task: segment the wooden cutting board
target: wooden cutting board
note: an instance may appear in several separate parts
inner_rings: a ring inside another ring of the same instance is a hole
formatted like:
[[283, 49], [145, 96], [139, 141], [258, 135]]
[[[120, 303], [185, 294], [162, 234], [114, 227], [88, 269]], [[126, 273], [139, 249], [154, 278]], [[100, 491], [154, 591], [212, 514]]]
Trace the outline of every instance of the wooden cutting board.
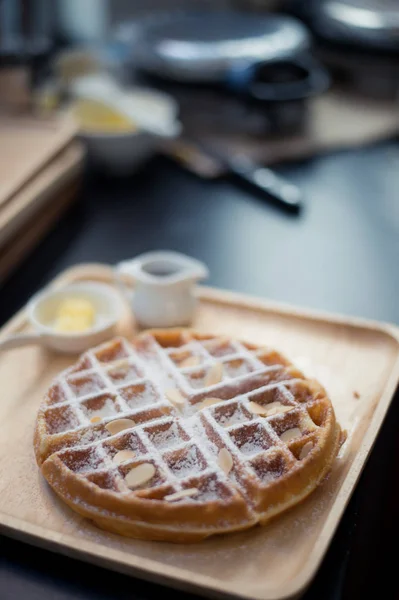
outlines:
[[8, 202], [0, 206], [0, 282], [7, 276], [44, 236], [55, 222], [76, 198], [83, 166], [84, 152], [79, 142], [74, 141], [55, 156], [10, 198]]
[[83, 158], [83, 149], [77, 141], [69, 144], [66, 148], [57, 154], [23, 186], [7, 202], [0, 206], [0, 249], [13, 237], [15, 238], [18, 231], [49, 202], [53, 199], [55, 193], [68, 181], [72, 180], [81, 171]]
[[42, 119], [30, 117], [16, 117], [0, 116], [0, 208], [10, 201], [12, 197], [58, 153], [67, 146], [76, 135], [76, 126], [69, 115]]

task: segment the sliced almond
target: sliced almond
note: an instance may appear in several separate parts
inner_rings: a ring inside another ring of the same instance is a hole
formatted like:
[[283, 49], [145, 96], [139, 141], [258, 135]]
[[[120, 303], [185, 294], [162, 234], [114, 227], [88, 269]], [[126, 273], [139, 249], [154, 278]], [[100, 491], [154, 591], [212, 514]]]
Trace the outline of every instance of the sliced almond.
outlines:
[[164, 497], [164, 500], [171, 502], [182, 499], [182, 498], [189, 497], [196, 495], [198, 493], [198, 489], [196, 488], [190, 488], [174, 493], [170, 494]]
[[183, 368], [196, 366], [200, 364], [200, 358], [197, 356], [190, 356], [186, 358], [179, 364], [180, 368]]
[[204, 384], [206, 387], [215, 385], [221, 381], [223, 376], [223, 364], [219, 362], [213, 364], [207, 372], [204, 380]]
[[278, 414], [282, 414], [284, 411], [281, 410], [277, 407], [273, 407], [275, 408], [270, 408], [270, 409], [266, 411], [264, 416], [268, 417], [273, 416]]
[[283, 414], [291, 411], [296, 407], [290, 406], [282, 405], [280, 409], [278, 409], [278, 413]]
[[165, 394], [168, 400], [174, 405], [178, 407], [182, 407], [185, 403], [185, 399], [181, 393], [177, 388], [172, 388], [165, 391]]
[[134, 458], [136, 455], [135, 451], [129, 450], [121, 450], [115, 454], [113, 458], [113, 462], [116, 464], [120, 464], [130, 459]]
[[229, 451], [225, 448], [223, 448], [219, 451], [218, 456], [218, 463], [226, 475], [230, 472], [233, 466], [233, 460], [232, 456]]
[[300, 429], [296, 427], [295, 428], [291, 428], [285, 431], [280, 435], [280, 439], [284, 442], [288, 443], [289, 442], [300, 437], [301, 437], [302, 434]]
[[111, 435], [114, 435], [126, 429], [132, 428], [135, 424], [135, 423], [132, 419], [122, 418], [123, 419], [118, 419], [110, 422], [105, 425], [106, 428]]
[[271, 349], [270, 348], [265, 346], [261, 346], [261, 347], [256, 348], [255, 353], [256, 357], [258, 355], [269, 353], [270, 353]]
[[125, 482], [127, 486], [131, 489], [135, 488], [147, 482], [152, 479], [156, 471], [154, 465], [150, 463], [143, 463], [132, 469], [128, 472], [125, 478]]
[[305, 458], [310, 452], [313, 448], [313, 443], [311, 442], [307, 442], [303, 447], [299, 455], [299, 459], [301, 460]]
[[271, 410], [280, 409], [284, 407], [284, 406], [281, 402], [277, 401], [273, 401], [275, 402], [271, 402], [266, 405], [266, 409], [269, 411]]
[[199, 409], [203, 409], [211, 406], [221, 402], [222, 400], [218, 398], [210, 397], [206, 398], [199, 404]]
[[277, 414], [283, 414], [287, 412], [290, 412], [295, 407], [291, 406], [287, 406], [277, 401], [276, 402], [272, 402], [267, 405], [265, 407], [267, 411], [267, 416], [271, 416]]
[[229, 342], [229, 338], [224, 336], [220, 336], [210, 339], [206, 340], [205, 343], [206, 348], [212, 349], [217, 348], [221, 346], [227, 345]]
[[113, 372], [120, 369], [123, 370], [129, 368], [130, 364], [127, 358], [122, 358], [121, 359], [117, 359], [117, 360], [112, 362], [112, 364], [109, 368], [108, 370]]
[[249, 407], [252, 412], [261, 416], [271, 416], [277, 414], [282, 414], [291, 411], [295, 407], [284, 405], [278, 401], [270, 403], [266, 405], [261, 405], [253, 401], [249, 403]]
[[267, 409], [266, 405], [261, 405], [253, 401], [249, 401], [249, 409], [250, 409], [252, 413], [259, 415], [264, 416], [267, 414]]
[[102, 418], [98, 415], [94, 415], [96, 416], [91, 417], [90, 422], [94, 424], [97, 423], [101, 422]]

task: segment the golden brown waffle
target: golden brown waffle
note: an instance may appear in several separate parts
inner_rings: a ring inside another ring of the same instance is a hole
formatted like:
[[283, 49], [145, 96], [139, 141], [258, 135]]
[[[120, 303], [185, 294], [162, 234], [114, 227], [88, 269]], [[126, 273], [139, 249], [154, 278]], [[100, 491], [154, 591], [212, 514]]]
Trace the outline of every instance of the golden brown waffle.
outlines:
[[276, 351], [220, 337], [208, 336], [181, 329], [154, 331], [140, 334], [132, 344], [119, 338], [85, 353], [74, 367], [60, 374], [49, 390], [38, 414], [35, 436], [35, 453], [44, 476], [59, 496], [75, 510], [108, 530], [127, 536], [176, 542], [197, 541], [208, 536], [247, 528], [266, 521], [302, 500], [315, 488], [331, 467], [339, 446], [339, 431], [331, 403], [322, 387], [318, 383], [308, 380]]

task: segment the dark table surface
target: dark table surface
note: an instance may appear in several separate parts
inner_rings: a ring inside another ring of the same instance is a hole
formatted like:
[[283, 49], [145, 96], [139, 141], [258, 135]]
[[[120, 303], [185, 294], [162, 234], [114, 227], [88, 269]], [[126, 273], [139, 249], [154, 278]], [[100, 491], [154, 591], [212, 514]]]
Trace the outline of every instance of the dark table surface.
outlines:
[[[195, 256], [208, 263], [211, 273], [209, 284], [295, 304], [399, 323], [399, 143], [390, 141], [369, 148], [321, 157], [304, 163], [287, 165], [277, 169], [301, 187], [306, 197], [306, 209], [298, 216], [286, 214], [225, 181], [211, 182], [200, 181], [164, 159], [156, 159], [139, 174], [127, 180], [114, 180], [88, 173], [78, 202], [2, 288], [0, 308], [0, 322], [4, 322], [38, 289], [66, 267], [82, 261], [101, 261], [112, 263], [151, 249], [175, 249]], [[396, 568], [391, 568], [389, 560], [397, 555], [399, 486], [399, 408], [396, 396], [363, 474], [319, 572], [305, 596], [306, 600], [352, 599], [381, 596], [381, 581], [386, 582], [383, 599], [399, 597]], [[60, 600], [141, 598], [145, 600], [166, 594], [160, 586], [119, 575], [0, 536], [0, 599]], [[173, 592], [176, 600], [188, 599], [188, 594]]]

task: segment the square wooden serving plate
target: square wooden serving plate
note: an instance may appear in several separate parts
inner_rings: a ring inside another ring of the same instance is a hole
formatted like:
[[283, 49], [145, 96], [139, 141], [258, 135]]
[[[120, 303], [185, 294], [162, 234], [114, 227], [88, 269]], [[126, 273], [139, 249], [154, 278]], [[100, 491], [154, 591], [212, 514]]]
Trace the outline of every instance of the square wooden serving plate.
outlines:
[[[0, 408], [0, 525], [2, 533], [115, 570], [207, 596], [232, 596], [251, 599], [274, 600], [299, 596], [311, 581], [329, 544], [380, 428], [399, 379], [399, 330], [393, 326], [295, 309], [229, 292], [199, 288], [200, 302], [194, 326], [201, 331], [231, 335], [247, 341], [270, 345], [282, 351], [307, 374], [317, 377], [328, 390], [341, 425], [349, 434], [329, 477], [308, 499], [264, 527], [212, 539], [193, 545], [179, 545], [125, 539], [99, 530], [59, 501], [43, 479], [35, 463], [32, 444], [35, 416], [42, 397], [56, 373], [71, 363], [71, 359], [33, 347], [20, 348], [0, 355], [0, 378], [2, 393]], [[56, 280], [55, 286], [86, 278], [112, 282], [112, 269], [99, 265], [82, 265], [68, 270]], [[27, 329], [27, 324], [23, 310], [4, 327], [2, 335]], [[127, 314], [120, 331], [131, 335], [133, 326]]]

